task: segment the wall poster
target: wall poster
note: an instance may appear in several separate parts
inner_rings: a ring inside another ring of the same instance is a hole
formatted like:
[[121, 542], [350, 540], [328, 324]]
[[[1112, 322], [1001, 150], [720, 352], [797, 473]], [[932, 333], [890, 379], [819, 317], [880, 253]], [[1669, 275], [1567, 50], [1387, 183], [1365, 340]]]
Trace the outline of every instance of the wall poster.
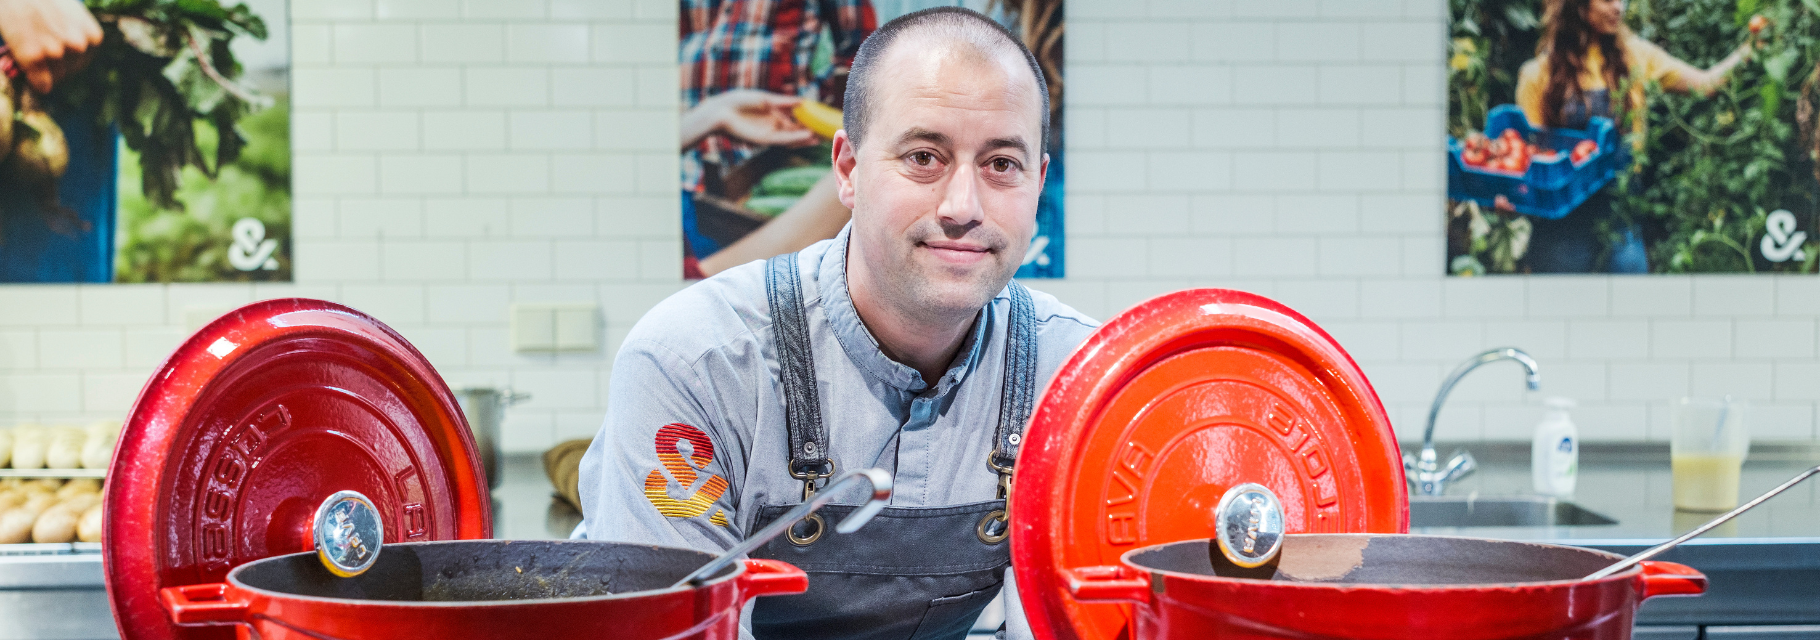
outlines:
[[56, 36], [39, 21], [17, 19], [0, 25], [0, 161], [0, 283], [290, 281], [291, 231], [288, 7], [285, 0], [84, 0], [19, 0], [10, 4], [51, 15], [58, 26], [98, 30], [101, 42], [80, 58], [80, 66], [51, 64], [28, 52]]
[[[937, 6], [964, 6], [991, 16], [1020, 35], [1042, 64], [1051, 94], [1050, 166], [1037, 214], [1038, 230], [1017, 277], [1063, 278], [1064, 123], [1062, 116], [1062, 0], [681, 0], [680, 48], [682, 113], [681, 190], [686, 278], [702, 278], [741, 263], [791, 251], [836, 234], [850, 215], [836, 197], [831, 165], [831, 137], [841, 126], [841, 109], [847, 68], [864, 38], [886, 21], [911, 12]], [[691, 125], [711, 120], [710, 114], [732, 110], [769, 115], [776, 124], [761, 130]]]
[[1448, 273], [1459, 276], [1522, 273], [1815, 273], [1820, 263], [1820, 47], [1820, 0], [1449, 0], [1446, 241]]

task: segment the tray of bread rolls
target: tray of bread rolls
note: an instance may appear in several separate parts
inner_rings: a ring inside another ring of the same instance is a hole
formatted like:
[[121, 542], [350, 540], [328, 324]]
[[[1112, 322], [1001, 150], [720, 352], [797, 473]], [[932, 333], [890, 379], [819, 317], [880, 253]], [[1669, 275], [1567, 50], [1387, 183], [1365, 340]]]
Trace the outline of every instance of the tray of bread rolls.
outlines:
[[32, 555], [92, 552], [87, 546], [100, 541], [102, 510], [102, 479], [109, 464], [120, 427], [118, 422], [99, 422], [86, 427], [23, 425], [0, 429], [0, 555]]
[[68, 545], [75, 542], [98, 543], [101, 538], [102, 510], [101, 481], [93, 478], [60, 479], [56, 478], [0, 478], [0, 553], [55, 552], [55, 549], [12, 549], [8, 545]]
[[44, 426], [29, 424], [0, 429], [0, 478], [55, 478], [66, 479], [85, 478], [98, 479], [103, 477], [111, 459], [121, 426], [119, 422], [103, 421], [85, 427], [65, 426]]

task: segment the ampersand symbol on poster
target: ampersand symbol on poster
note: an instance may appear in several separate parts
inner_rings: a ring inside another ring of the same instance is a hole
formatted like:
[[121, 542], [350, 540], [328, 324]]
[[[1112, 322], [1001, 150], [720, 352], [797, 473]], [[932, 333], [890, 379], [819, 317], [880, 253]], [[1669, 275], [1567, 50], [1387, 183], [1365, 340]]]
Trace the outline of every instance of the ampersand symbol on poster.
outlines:
[[1764, 258], [1769, 261], [1778, 263], [1790, 260], [1806, 260], [1806, 254], [1801, 248], [1807, 237], [1807, 233], [1796, 230], [1798, 223], [1794, 214], [1786, 210], [1778, 210], [1769, 214], [1766, 220], [1765, 234], [1760, 243], [1760, 249]]
[[1038, 236], [1032, 239], [1032, 243], [1024, 258], [1022, 265], [1035, 264], [1039, 266], [1047, 266], [1052, 262], [1046, 251], [1050, 239], [1046, 236]]
[[277, 240], [265, 238], [265, 228], [262, 222], [254, 218], [242, 218], [232, 226], [233, 241], [228, 250], [228, 261], [234, 268], [241, 271], [266, 270], [276, 270], [279, 266], [277, 261], [273, 256], [277, 248]]

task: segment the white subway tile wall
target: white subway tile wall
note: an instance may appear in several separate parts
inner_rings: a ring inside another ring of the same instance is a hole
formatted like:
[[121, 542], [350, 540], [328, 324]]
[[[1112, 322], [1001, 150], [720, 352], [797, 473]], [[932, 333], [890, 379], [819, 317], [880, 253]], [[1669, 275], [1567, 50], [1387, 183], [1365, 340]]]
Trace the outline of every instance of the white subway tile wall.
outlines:
[[[1455, 363], [1484, 348], [1518, 345], [1536, 355], [1545, 369], [1542, 393], [1525, 392], [1516, 365], [1495, 365], [1459, 386], [1438, 422], [1445, 440], [1524, 440], [1540, 414], [1540, 395], [1565, 395], [1581, 402], [1575, 418], [1588, 440], [1666, 440], [1669, 400], [1684, 395], [1732, 395], [1752, 401], [1751, 427], [1760, 439], [1813, 440], [1820, 392], [1820, 278], [1591, 276], [1469, 279], [1444, 278], [1442, 225], [1445, 2], [1441, 0], [1067, 0], [1068, 278], [1030, 283], [1101, 319], [1151, 296], [1186, 287], [1227, 287], [1278, 298], [1323, 325], [1365, 368], [1404, 440], [1417, 439], [1437, 385]], [[340, 300], [390, 323], [426, 354], [452, 386], [510, 385], [535, 397], [509, 411], [502, 439], [507, 450], [530, 452], [598, 429], [614, 352], [633, 323], [655, 303], [680, 288], [674, 0], [314, 0], [293, 3], [296, 284], [263, 285], [0, 286], [0, 424], [120, 419], [151, 369], [207, 315], [262, 298], [301, 296]], [[603, 311], [604, 350], [593, 354], [514, 354], [508, 346], [509, 305], [513, 303], [597, 303]]]

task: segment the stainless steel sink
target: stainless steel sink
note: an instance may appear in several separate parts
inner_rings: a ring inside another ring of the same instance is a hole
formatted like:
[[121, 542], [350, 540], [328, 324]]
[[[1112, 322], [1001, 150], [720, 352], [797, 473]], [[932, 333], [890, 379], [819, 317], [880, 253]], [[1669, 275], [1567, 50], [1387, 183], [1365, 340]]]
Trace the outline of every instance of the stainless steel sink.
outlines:
[[1616, 524], [1616, 520], [1589, 510], [1569, 501], [1539, 496], [1500, 496], [1496, 497], [1450, 496], [1431, 497], [1411, 495], [1410, 500], [1410, 524], [1411, 528], [1426, 527], [1504, 527], [1605, 525]]

